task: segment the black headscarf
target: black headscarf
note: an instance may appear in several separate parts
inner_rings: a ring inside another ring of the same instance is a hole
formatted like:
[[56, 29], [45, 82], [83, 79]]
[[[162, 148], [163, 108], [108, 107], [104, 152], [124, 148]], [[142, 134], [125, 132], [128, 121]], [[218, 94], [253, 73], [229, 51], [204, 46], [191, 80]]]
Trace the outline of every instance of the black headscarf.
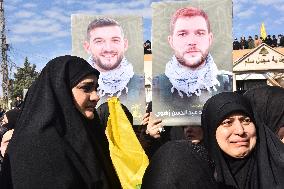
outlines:
[[3, 124], [0, 129], [0, 143], [2, 139], [4, 134], [9, 130], [14, 129], [15, 127], [16, 122], [20, 113], [20, 109], [14, 109], [7, 111], [5, 114], [8, 120], [8, 123]]
[[[62, 189], [67, 188], [121, 188], [109, 155], [107, 140], [96, 113], [93, 120], [86, 119], [76, 108], [73, 99], [72, 88], [85, 77], [90, 74], [94, 75], [98, 78], [99, 72], [93, 68], [83, 59], [78, 57], [66, 55], [67, 56], [58, 57], [50, 61], [42, 71], [39, 77], [30, 88], [28, 92], [24, 103], [22, 112], [18, 120], [12, 139], [9, 144], [7, 154], [4, 158], [3, 173], [4, 183], [0, 183], [1, 187], [14, 188], [58, 188]], [[9, 168], [11, 172], [9, 184], [9, 175], [7, 175]]]
[[[248, 189], [284, 188], [284, 146], [274, 133], [263, 124], [254, 122], [253, 113], [251, 109], [250, 104], [242, 95], [231, 92], [217, 94], [210, 98], [204, 105], [201, 119], [202, 125], [204, 128], [204, 142], [209, 152], [209, 154], [215, 162], [216, 180], [227, 188]], [[256, 126], [257, 141], [254, 149], [247, 157], [240, 159], [231, 157], [223, 152], [222, 151], [219, 146], [216, 139], [216, 130], [219, 125], [226, 117], [233, 113], [243, 113], [252, 119]]]
[[207, 152], [202, 146], [197, 144], [193, 144], [189, 141], [183, 140], [178, 141], [171, 141], [162, 146], [155, 154], [152, 158], [149, 165], [146, 170], [142, 181], [142, 185], [141, 189], [188, 189], [186, 188], [195, 189], [212, 189], [217, 188], [217, 184], [215, 180], [214, 180], [212, 163], [209, 159]]
[[20, 110], [18, 109], [14, 109], [7, 111], [5, 114], [8, 120], [8, 122], [9, 123], [5, 124], [5, 126], [8, 130], [13, 129], [14, 129], [15, 125], [20, 113]]
[[274, 86], [263, 86], [265, 87], [261, 87], [248, 90], [244, 95], [251, 103], [252, 108], [256, 119], [262, 122], [267, 126], [275, 133], [281, 128], [279, 127], [284, 127], [284, 89], [280, 87]]

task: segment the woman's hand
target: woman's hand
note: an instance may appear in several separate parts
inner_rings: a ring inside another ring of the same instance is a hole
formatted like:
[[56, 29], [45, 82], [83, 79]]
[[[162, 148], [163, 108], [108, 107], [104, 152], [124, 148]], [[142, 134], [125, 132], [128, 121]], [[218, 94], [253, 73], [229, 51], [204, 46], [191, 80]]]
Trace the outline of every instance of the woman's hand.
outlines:
[[158, 119], [155, 117], [154, 117], [152, 113], [150, 113], [147, 126], [146, 134], [148, 134], [154, 138], [160, 138], [161, 136], [160, 134], [163, 129], [162, 120], [163, 119]]

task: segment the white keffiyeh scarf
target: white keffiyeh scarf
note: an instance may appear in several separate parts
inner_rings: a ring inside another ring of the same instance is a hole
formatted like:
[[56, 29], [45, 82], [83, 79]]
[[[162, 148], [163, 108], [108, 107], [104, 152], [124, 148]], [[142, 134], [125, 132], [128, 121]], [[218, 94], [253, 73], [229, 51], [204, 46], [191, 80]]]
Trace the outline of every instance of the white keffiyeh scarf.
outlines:
[[[99, 96], [102, 97], [107, 94], [111, 98], [115, 93], [117, 97], [119, 97], [124, 89], [125, 89], [126, 93], [128, 93], [128, 90], [127, 85], [131, 78], [133, 77], [134, 73], [132, 64], [128, 62], [126, 58], [124, 57], [118, 67], [112, 70], [104, 72], [100, 72], [100, 74], [98, 82], [99, 85], [98, 90]], [[91, 56], [88, 61], [94, 67], [95, 62], [93, 60]]]
[[169, 79], [173, 86], [172, 85], [171, 92], [173, 93], [175, 88], [177, 90], [179, 95], [183, 97], [182, 91], [183, 92], [189, 97], [193, 95], [191, 94], [195, 94], [198, 96], [202, 95], [201, 94], [201, 89], [205, 89], [210, 92], [212, 87], [216, 92], [216, 88], [215, 85], [220, 85], [219, 81], [217, 79], [218, 70], [216, 65], [214, 62], [213, 58], [209, 53], [206, 58], [204, 66], [201, 68], [196, 70], [192, 70], [189, 68], [180, 64], [177, 60], [175, 56], [173, 56], [171, 60], [166, 64], [165, 74]]

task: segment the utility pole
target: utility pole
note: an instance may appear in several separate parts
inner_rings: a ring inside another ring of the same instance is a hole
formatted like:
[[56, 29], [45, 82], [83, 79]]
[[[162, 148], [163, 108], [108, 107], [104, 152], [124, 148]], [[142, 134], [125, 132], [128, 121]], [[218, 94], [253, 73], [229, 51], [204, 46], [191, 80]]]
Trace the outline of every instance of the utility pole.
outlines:
[[7, 53], [8, 48], [8, 44], [6, 44], [5, 24], [4, 7], [4, 0], [0, 0], [0, 22], [1, 48], [1, 63], [2, 81], [3, 98], [4, 104], [7, 108], [8, 106], [8, 89], [9, 83], [8, 72]]

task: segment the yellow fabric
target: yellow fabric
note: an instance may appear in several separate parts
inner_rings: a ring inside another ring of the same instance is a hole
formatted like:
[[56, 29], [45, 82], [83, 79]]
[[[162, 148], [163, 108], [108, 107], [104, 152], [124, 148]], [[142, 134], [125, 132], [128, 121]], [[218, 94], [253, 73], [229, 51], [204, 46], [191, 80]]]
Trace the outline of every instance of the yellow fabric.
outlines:
[[262, 23], [260, 31], [261, 36], [263, 39], [263, 40], [267, 37], [266, 30], [264, 24], [265, 23]]
[[107, 124], [106, 133], [109, 142], [109, 146], [110, 154], [113, 164], [117, 173], [123, 189], [135, 189], [141, 185], [143, 176], [146, 168], [148, 166], [149, 162], [148, 158], [138, 140], [135, 134], [131, 124], [123, 110], [119, 101], [116, 97], [113, 97], [108, 100], [109, 113], [110, 113]]

